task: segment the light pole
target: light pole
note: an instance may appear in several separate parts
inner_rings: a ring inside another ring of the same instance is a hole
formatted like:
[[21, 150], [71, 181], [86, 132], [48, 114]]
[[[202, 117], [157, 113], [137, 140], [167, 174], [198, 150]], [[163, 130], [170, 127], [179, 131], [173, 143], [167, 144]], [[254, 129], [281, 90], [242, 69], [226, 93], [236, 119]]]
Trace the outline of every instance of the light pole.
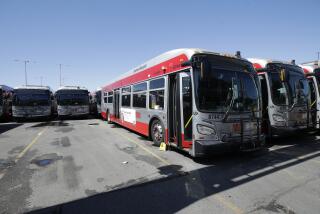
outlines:
[[25, 78], [25, 85], [27, 86], [28, 85], [27, 78], [27, 63], [31, 63], [30, 62], [29, 60], [14, 60], [17, 62], [24, 62], [24, 66]]
[[59, 67], [59, 82], [60, 88], [64, 83], [63, 84], [62, 70], [62, 66], [67, 67], [69, 67], [69, 65], [61, 64], [60, 62]]
[[59, 64], [59, 68], [60, 72], [59, 75], [60, 73], [59, 77], [60, 83], [60, 88], [62, 85], [62, 81], [61, 83], [62, 79], [62, 76], [61, 78], [62, 73], [61, 70], [62, 64]]

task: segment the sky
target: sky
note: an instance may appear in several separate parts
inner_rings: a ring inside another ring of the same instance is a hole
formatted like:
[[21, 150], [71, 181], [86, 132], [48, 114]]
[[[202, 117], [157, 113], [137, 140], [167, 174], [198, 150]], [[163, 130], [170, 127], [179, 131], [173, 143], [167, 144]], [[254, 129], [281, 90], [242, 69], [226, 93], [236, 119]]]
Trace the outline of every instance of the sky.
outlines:
[[59, 87], [59, 64], [62, 64], [62, 85], [80, 85], [92, 90], [104, 85], [127, 71], [164, 52], [178, 48], [202, 48], [216, 52], [233, 53], [240, 49], [243, 57], [254, 57], [283, 60], [295, 59], [298, 63], [317, 59], [317, 53], [320, 49], [320, 0], [314, 0], [218, 0], [161, 0], [157, 1], [147, 0], [31, 0], [0, 0], [0, 83], [14, 87], [23, 85], [25, 81], [23, 60], [30, 60], [27, 64], [28, 84], [40, 85], [42, 79], [42, 85], [48, 85], [55, 90]]

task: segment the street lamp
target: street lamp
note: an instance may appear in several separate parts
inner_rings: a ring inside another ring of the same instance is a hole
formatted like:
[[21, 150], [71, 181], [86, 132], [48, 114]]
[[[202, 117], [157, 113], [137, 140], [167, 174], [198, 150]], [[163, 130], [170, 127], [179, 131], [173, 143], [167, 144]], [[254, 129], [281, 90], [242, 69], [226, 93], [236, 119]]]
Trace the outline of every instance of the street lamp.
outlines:
[[27, 78], [27, 63], [30, 63], [30, 60], [19, 60], [17, 59], [14, 61], [19, 62], [24, 62], [24, 66], [25, 78], [25, 85], [27, 86], [28, 85]]
[[70, 65], [60, 64], [59, 65], [59, 83], [60, 87], [63, 85], [62, 80], [63, 82], [62, 73], [62, 66], [67, 67]]

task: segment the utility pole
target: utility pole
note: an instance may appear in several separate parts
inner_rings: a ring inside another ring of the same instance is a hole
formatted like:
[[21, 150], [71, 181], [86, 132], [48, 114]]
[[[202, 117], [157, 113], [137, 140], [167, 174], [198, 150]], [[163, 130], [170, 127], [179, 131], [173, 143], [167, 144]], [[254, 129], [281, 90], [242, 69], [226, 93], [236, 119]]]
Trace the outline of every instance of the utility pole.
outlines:
[[61, 78], [62, 73], [61, 70], [62, 64], [59, 64], [59, 72], [60, 70], [59, 75], [59, 82], [60, 88], [62, 85], [62, 81], [61, 83], [62, 79], [62, 76]]
[[25, 85], [27, 86], [28, 85], [27, 76], [27, 63], [30, 63], [30, 60], [15, 60], [13, 61], [19, 62], [23, 62], [24, 63], [24, 67], [25, 79]]

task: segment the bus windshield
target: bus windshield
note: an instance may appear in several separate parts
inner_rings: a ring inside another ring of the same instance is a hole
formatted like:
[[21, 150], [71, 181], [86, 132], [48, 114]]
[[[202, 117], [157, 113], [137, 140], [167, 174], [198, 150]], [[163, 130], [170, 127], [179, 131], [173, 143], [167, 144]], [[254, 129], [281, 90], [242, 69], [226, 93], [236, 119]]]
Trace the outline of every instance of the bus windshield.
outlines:
[[258, 93], [258, 89], [255, 81], [253, 68], [249, 65], [237, 59], [232, 59], [219, 56], [210, 56], [206, 58], [205, 62], [198, 63], [198, 65], [194, 66], [194, 81], [196, 97], [197, 97], [196, 102], [200, 111], [209, 112], [229, 112], [258, 111], [258, 102], [259, 98]]
[[280, 70], [269, 72], [269, 79], [271, 83], [271, 96], [273, 101], [275, 105], [287, 105], [291, 106], [296, 105], [306, 105], [308, 101], [309, 95], [309, 87], [307, 79], [305, 78], [303, 74], [292, 66], [288, 66], [282, 65], [281, 68], [286, 68], [286, 81], [281, 81], [279, 71]]
[[18, 93], [14, 95], [13, 101], [13, 105], [18, 106], [37, 106], [42, 105], [46, 106], [49, 105], [50, 99], [50, 95], [48, 94], [36, 94]]
[[57, 98], [57, 101], [58, 105], [88, 105], [89, 103], [89, 98], [87, 94], [75, 94], [71, 93], [73, 94], [59, 94]]

